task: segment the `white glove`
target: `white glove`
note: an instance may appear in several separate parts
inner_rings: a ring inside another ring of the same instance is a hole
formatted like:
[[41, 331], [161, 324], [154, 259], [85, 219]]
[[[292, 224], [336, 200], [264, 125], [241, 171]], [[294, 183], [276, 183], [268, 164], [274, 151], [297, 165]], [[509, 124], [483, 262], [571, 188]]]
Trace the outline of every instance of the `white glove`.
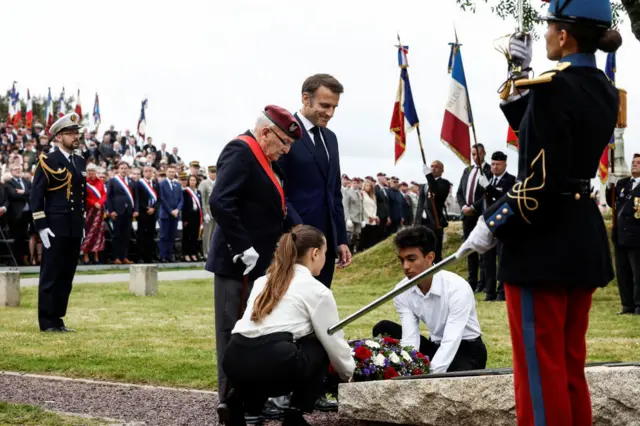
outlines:
[[425, 176], [429, 174], [431, 172], [430, 167], [429, 165], [425, 164], [423, 166], [423, 173]]
[[346, 223], [346, 229], [352, 231], [354, 227], [353, 222], [351, 219], [348, 219]]
[[609, 186], [616, 185], [619, 179], [611, 173], [609, 173], [609, 176], [607, 180], [607, 186]]
[[362, 221], [361, 223], [361, 227], [363, 228], [367, 226], [367, 221]]
[[523, 41], [513, 36], [511, 36], [509, 43], [509, 53], [513, 60], [520, 60], [522, 63], [522, 68], [523, 70], [530, 67], [532, 55], [532, 41], [530, 36], [526, 35]]
[[204, 221], [207, 225], [211, 220], [211, 216], [209, 214], [205, 214], [204, 217]]
[[478, 179], [478, 183], [482, 188], [486, 188], [489, 184], [489, 182], [487, 178], [486, 178], [484, 174], [480, 174], [480, 178]]
[[44, 247], [47, 249], [51, 247], [50, 239], [49, 237], [53, 238], [55, 236], [52, 231], [48, 228], [45, 228], [39, 231], [39, 235]]
[[241, 254], [234, 256], [233, 260], [234, 264], [240, 258], [246, 266], [246, 268], [243, 275], [248, 275], [255, 267], [258, 261], [259, 255], [252, 246], [246, 250]]
[[498, 241], [493, 234], [488, 228], [484, 219], [480, 217], [475, 227], [469, 236], [456, 253], [456, 257], [459, 259], [464, 256], [465, 252], [469, 250], [475, 251], [481, 254], [483, 254], [496, 246]]

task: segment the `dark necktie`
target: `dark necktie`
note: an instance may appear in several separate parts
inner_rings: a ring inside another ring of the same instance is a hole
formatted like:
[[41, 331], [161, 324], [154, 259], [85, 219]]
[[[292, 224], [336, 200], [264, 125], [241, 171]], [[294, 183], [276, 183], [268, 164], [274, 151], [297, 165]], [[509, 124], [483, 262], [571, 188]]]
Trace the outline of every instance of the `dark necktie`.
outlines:
[[76, 168], [74, 160], [74, 156], [75, 155], [71, 154], [69, 156], [69, 161], [74, 171], [76, 171]]
[[311, 130], [313, 137], [315, 148], [315, 154], [316, 158], [320, 164], [322, 169], [327, 173], [329, 166], [329, 162], [326, 150], [320, 134], [320, 127], [314, 126]]
[[470, 206], [473, 204], [475, 191], [475, 185], [478, 173], [478, 168], [474, 166], [474, 169], [472, 179], [469, 190], [468, 201], [467, 205]]

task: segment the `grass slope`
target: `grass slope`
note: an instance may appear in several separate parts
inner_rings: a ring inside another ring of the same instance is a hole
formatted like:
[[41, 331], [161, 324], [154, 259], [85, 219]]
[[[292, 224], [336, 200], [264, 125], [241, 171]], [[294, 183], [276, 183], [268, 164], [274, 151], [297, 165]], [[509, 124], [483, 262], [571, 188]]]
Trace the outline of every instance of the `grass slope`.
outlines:
[[0, 401], [0, 425], [40, 426], [93, 426], [110, 424], [108, 422], [95, 419], [91, 419], [58, 414], [46, 411], [39, 407], [27, 405], [7, 404]]
[[[19, 308], [0, 308], [0, 369], [119, 381], [207, 389], [215, 389], [213, 286], [211, 279], [160, 283], [160, 293], [155, 297], [141, 298], [128, 294], [127, 283], [103, 285], [79, 285], [74, 288], [66, 321], [69, 326], [79, 329], [77, 333], [61, 335], [39, 333], [37, 327], [37, 288], [26, 288], [21, 291], [22, 303]], [[332, 286], [342, 318], [353, 312], [390, 290], [403, 276], [390, 241], [386, 241], [355, 257], [353, 265], [337, 272]], [[640, 359], [640, 316], [615, 316], [619, 306], [617, 287], [615, 281], [606, 288], [595, 293], [588, 338], [588, 361], [636, 361]], [[480, 322], [489, 351], [488, 368], [511, 366], [511, 348], [505, 307], [504, 303], [486, 303], [478, 300], [477, 304]], [[398, 319], [391, 301], [345, 328], [347, 338], [370, 336], [373, 325], [381, 319]], [[451, 224], [445, 245], [445, 256], [460, 246], [459, 224]], [[452, 265], [451, 270], [466, 278], [466, 261]]]

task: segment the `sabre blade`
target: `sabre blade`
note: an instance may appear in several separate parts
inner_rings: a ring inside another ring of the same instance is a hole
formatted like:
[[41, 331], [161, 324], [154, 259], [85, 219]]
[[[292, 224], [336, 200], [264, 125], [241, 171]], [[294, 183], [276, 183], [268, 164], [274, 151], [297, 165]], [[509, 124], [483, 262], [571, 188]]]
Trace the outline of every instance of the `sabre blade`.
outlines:
[[437, 273], [449, 264], [465, 257], [472, 253], [472, 250], [467, 250], [459, 259], [455, 254], [448, 257], [437, 264], [419, 274], [405, 283], [401, 286], [394, 289], [367, 305], [336, 324], [328, 328], [328, 334], [332, 335], [354, 321], [400, 294], [401, 294], [418, 284], [422, 280]]

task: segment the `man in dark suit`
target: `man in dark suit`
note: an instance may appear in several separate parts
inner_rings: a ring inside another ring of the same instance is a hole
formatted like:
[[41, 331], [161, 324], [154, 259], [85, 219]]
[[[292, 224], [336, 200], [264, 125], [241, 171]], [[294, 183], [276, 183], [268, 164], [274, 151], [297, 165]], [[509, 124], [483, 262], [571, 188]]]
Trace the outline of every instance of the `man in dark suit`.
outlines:
[[8, 220], [12, 237], [14, 240], [14, 255], [18, 264], [29, 265], [28, 258], [29, 251], [28, 247], [29, 231], [29, 227], [32, 220], [32, 215], [29, 201], [31, 190], [31, 183], [22, 178], [22, 166], [18, 161], [10, 166], [10, 171], [12, 175], [12, 179], [6, 182], [7, 193], [9, 200], [9, 205]]
[[389, 187], [387, 193], [389, 197], [389, 206], [391, 223], [388, 229], [389, 235], [394, 234], [398, 231], [399, 227], [404, 223], [404, 198], [399, 189], [399, 179], [394, 176], [390, 180]]
[[391, 224], [387, 178], [385, 173], [380, 172], [377, 175], [378, 182], [375, 186], [375, 190], [377, 209], [377, 215], [379, 219], [379, 234], [377, 242], [381, 241], [389, 235], [388, 231]]
[[434, 262], [437, 263], [442, 260], [442, 253], [444, 229], [448, 224], [445, 212], [445, 203], [451, 188], [451, 183], [446, 179], [442, 178], [444, 167], [442, 161], [436, 160], [430, 164], [430, 169], [425, 165], [423, 169], [428, 183], [420, 186], [420, 190], [416, 215], [414, 222], [415, 225], [424, 225], [433, 231], [436, 237], [436, 245]]
[[[482, 200], [485, 192], [483, 188], [487, 186], [489, 180], [492, 176], [491, 171], [491, 167], [484, 161], [486, 153], [483, 144], [476, 144], [472, 146], [472, 166], [464, 170], [457, 192], [457, 201], [461, 209], [463, 228], [463, 235], [466, 240], [478, 221], [479, 211], [475, 210], [474, 206], [477, 202]], [[478, 285], [478, 279], [479, 257], [475, 252], [467, 257], [468, 273], [468, 281], [474, 291], [482, 289]]]
[[620, 179], [616, 183], [615, 178], [611, 177], [607, 186], [606, 194], [607, 200], [613, 200], [612, 187], [615, 182], [615, 219], [612, 233], [618, 285], [622, 308], [619, 314], [631, 314], [640, 315], [640, 154], [634, 154], [631, 166], [631, 177]]
[[53, 124], [49, 131], [53, 140], [58, 143], [58, 148], [51, 153], [41, 155], [34, 175], [30, 199], [35, 225], [43, 244], [43, 250], [38, 293], [38, 314], [40, 330], [47, 332], [68, 332], [73, 330], [66, 327], [62, 318], [66, 315], [67, 306], [78, 261], [81, 243], [84, 233], [84, 216], [86, 176], [84, 159], [72, 152], [79, 147], [79, 130], [80, 117], [75, 112], [62, 117]]
[[157, 213], [160, 202], [160, 189], [158, 184], [153, 178], [153, 169], [150, 165], [143, 168], [143, 175], [136, 185], [138, 206], [137, 209], [139, 214], [138, 218], [137, 241], [138, 249], [141, 260], [145, 263], [150, 263], [154, 261], [156, 252], [156, 245], [154, 240], [158, 213]]
[[174, 165], [167, 166], [166, 177], [159, 185], [160, 191], [160, 239], [159, 243], [160, 253], [160, 261], [164, 263], [172, 261], [173, 253], [173, 249], [179, 217], [183, 204], [182, 188], [180, 184], [176, 179], [176, 169]]
[[108, 181], [106, 186], [107, 196], [106, 209], [109, 213], [113, 226], [112, 248], [113, 250], [114, 264], [132, 264], [133, 262], [128, 259], [128, 254], [131, 237], [131, 230], [132, 218], [139, 216], [136, 200], [137, 191], [135, 182], [129, 178], [129, 165], [124, 161], [120, 161], [117, 166], [117, 173], [113, 178]]
[[327, 240], [327, 250], [325, 266], [317, 279], [330, 288], [335, 268], [335, 258], [339, 259], [339, 267], [347, 267], [351, 262], [351, 253], [349, 249], [344, 212], [342, 201], [340, 164], [337, 136], [327, 126], [338, 105], [343, 86], [332, 76], [325, 74], [316, 74], [306, 79], [302, 87], [302, 109], [295, 115], [302, 129], [300, 142], [293, 145], [290, 154], [281, 158], [278, 163], [287, 178], [284, 189], [289, 206], [288, 217], [290, 225], [305, 224], [314, 226], [323, 232]]
[[209, 205], [217, 225], [214, 231], [205, 269], [215, 274], [214, 281], [216, 343], [219, 396], [223, 402], [218, 411], [221, 417], [230, 415], [224, 402], [228, 391], [227, 381], [222, 367], [224, 350], [230, 339], [232, 330], [237, 320], [242, 316], [255, 279], [264, 275], [271, 262], [278, 241], [281, 235], [286, 214], [291, 212], [286, 203], [282, 182], [283, 176], [276, 162], [282, 155], [288, 153], [293, 143], [301, 137], [301, 126], [291, 114], [281, 107], [271, 105], [266, 107], [258, 119], [253, 131], [248, 131], [229, 142], [221, 152], [217, 162], [217, 179], [209, 199]]
[[[506, 194], [516, 182], [516, 177], [506, 172], [507, 162], [507, 155], [500, 151], [497, 151], [492, 154], [491, 169], [492, 177], [485, 189], [485, 196], [474, 203], [474, 209], [481, 214]], [[497, 276], [496, 259], [500, 265], [502, 245], [500, 242], [494, 247], [482, 256], [482, 260], [484, 267], [485, 289], [485, 301], [505, 301], [504, 286], [503, 281], [497, 282]]]

